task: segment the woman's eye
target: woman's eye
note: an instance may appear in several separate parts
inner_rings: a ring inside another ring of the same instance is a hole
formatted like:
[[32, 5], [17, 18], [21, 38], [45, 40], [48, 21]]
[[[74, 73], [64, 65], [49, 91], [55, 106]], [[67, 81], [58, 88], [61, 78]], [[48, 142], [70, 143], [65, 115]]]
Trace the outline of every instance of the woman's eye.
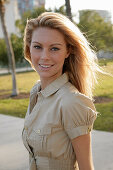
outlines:
[[50, 50], [55, 51], [61, 50], [59, 49], [60, 48], [54, 47]]
[[34, 48], [38, 49], [42, 48], [40, 46], [36, 45], [35, 44]]

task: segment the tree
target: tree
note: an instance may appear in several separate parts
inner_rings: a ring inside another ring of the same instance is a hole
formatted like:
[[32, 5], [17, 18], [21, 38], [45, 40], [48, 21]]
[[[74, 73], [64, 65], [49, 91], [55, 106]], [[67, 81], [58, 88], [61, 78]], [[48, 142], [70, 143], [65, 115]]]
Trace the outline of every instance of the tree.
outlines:
[[2, 28], [4, 35], [4, 37], [6, 45], [8, 57], [9, 62], [9, 66], [11, 70], [12, 80], [12, 84], [13, 86], [12, 91], [12, 95], [10, 96], [16, 96], [18, 94], [16, 82], [16, 78], [15, 65], [15, 61], [14, 54], [12, 46], [10, 39], [8, 35], [7, 29], [5, 23], [5, 8], [4, 4], [5, 4], [7, 0], [0, 0], [0, 12], [1, 22]]
[[[20, 31], [21, 35], [22, 38], [23, 36], [25, 27], [27, 20], [27, 19], [34, 18], [38, 17], [41, 13], [46, 12], [52, 12], [52, 9], [51, 8], [47, 9], [44, 8], [44, 7], [40, 7], [38, 8], [34, 8], [34, 10], [29, 10], [23, 13], [21, 19], [16, 21], [16, 27], [18, 27]], [[66, 12], [64, 8], [64, 5], [62, 6], [61, 7], [57, 9], [58, 8], [54, 8], [53, 11], [56, 12], [66, 15]]]
[[70, 0], [65, 0], [66, 12], [67, 15], [72, 22], [72, 16], [71, 9]]
[[[10, 39], [11, 39], [11, 43], [13, 48], [15, 59], [16, 64], [22, 63], [24, 61], [23, 50], [23, 40], [20, 36], [19, 38], [16, 34], [11, 34]], [[7, 66], [8, 64], [8, 57], [7, 53], [6, 44], [4, 40], [5, 39], [0, 39], [0, 65]]]
[[27, 19], [34, 18], [38, 17], [41, 13], [48, 11], [49, 10], [47, 10], [43, 7], [39, 7], [41, 8], [36, 8], [33, 10], [28, 10], [23, 13], [21, 19], [17, 20], [16, 23], [16, 27], [18, 27], [20, 31], [21, 37], [23, 37], [25, 27], [27, 20]]
[[66, 14], [65, 5], [60, 6], [62, 7], [56, 8], [55, 6], [54, 11], [55, 12], [60, 13], [64, 15], [68, 15]]
[[92, 45], [92, 46], [96, 47], [96, 51], [99, 51], [101, 49], [105, 51], [112, 51], [113, 53], [112, 43], [113, 45], [113, 31], [111, 22], [105, 22], [105, 20], [95, 11], [87, 10], [85, 10], [80, 12], [80, 21], [78, 25], [78, 26], [82, 32], [86, 35], [88, 36], [86, 37], [90, 42]]

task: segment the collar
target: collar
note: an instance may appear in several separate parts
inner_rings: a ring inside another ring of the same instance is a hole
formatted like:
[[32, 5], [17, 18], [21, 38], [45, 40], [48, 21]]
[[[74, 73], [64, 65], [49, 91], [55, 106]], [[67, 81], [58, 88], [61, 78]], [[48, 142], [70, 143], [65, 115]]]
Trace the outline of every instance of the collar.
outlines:
[[46, 98], [47, 97], [53, 94], [61, 88], [64, 84], [68, 82], [68, 77], [67, 73], [65, 73], [63, 74], [55, 80], [50, 84], [43, 90], [40, 91], [41, 87], [41, 81], [38, 82], [37, 90], [37, 94], [41, 93], [43, 96], [44, 97]]

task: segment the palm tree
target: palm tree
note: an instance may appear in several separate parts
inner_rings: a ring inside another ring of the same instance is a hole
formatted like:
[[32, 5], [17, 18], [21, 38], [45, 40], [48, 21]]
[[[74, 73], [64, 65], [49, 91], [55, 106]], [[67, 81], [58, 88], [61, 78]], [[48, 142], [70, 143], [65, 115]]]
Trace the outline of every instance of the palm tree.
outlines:
[[13, 50], [12, 45], [10, 39], [8, 35], [7, 29], [5, 23], [5, 8], [4, 4], [8, 1], [6, 0], [0, 0], [0, 15], [2, 28], [4, 35], [4, 37], [6, 45], [8, 57], [9, 63], [9, 67], [11, 71], [12, 79], [12, 86], [13, 84], [12, 91], [12, 95], [10, 96], [14, 96], [18, 95], [18, 92], [16, 84], [16, 79], [15, 64], [15, 59]]
[[71, 21], [73, 21], [72, 18], [71, 9], [70, 0], [65, 0], [66, 12], [67, 15]]

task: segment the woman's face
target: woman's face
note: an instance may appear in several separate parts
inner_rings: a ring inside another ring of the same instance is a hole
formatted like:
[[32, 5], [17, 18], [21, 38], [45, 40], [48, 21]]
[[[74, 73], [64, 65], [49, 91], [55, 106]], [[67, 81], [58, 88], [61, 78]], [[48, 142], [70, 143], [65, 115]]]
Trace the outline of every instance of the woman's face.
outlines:
[[51, 29], [46, 27], [39, 27], [33, 31], [31, 43], [30, 49], [31, 57], [31, 61], [35, 69], [38, 73], [40, 77], [41, 80], [47, 80], [51, 79], [54, 80], [59, 77], [62, 73], [63, 66], [65, 58], [67, 58], [69, 55], [68, 50], [67, 52], [66, 42], [62, 33], [61, 33], [55, 29]]

